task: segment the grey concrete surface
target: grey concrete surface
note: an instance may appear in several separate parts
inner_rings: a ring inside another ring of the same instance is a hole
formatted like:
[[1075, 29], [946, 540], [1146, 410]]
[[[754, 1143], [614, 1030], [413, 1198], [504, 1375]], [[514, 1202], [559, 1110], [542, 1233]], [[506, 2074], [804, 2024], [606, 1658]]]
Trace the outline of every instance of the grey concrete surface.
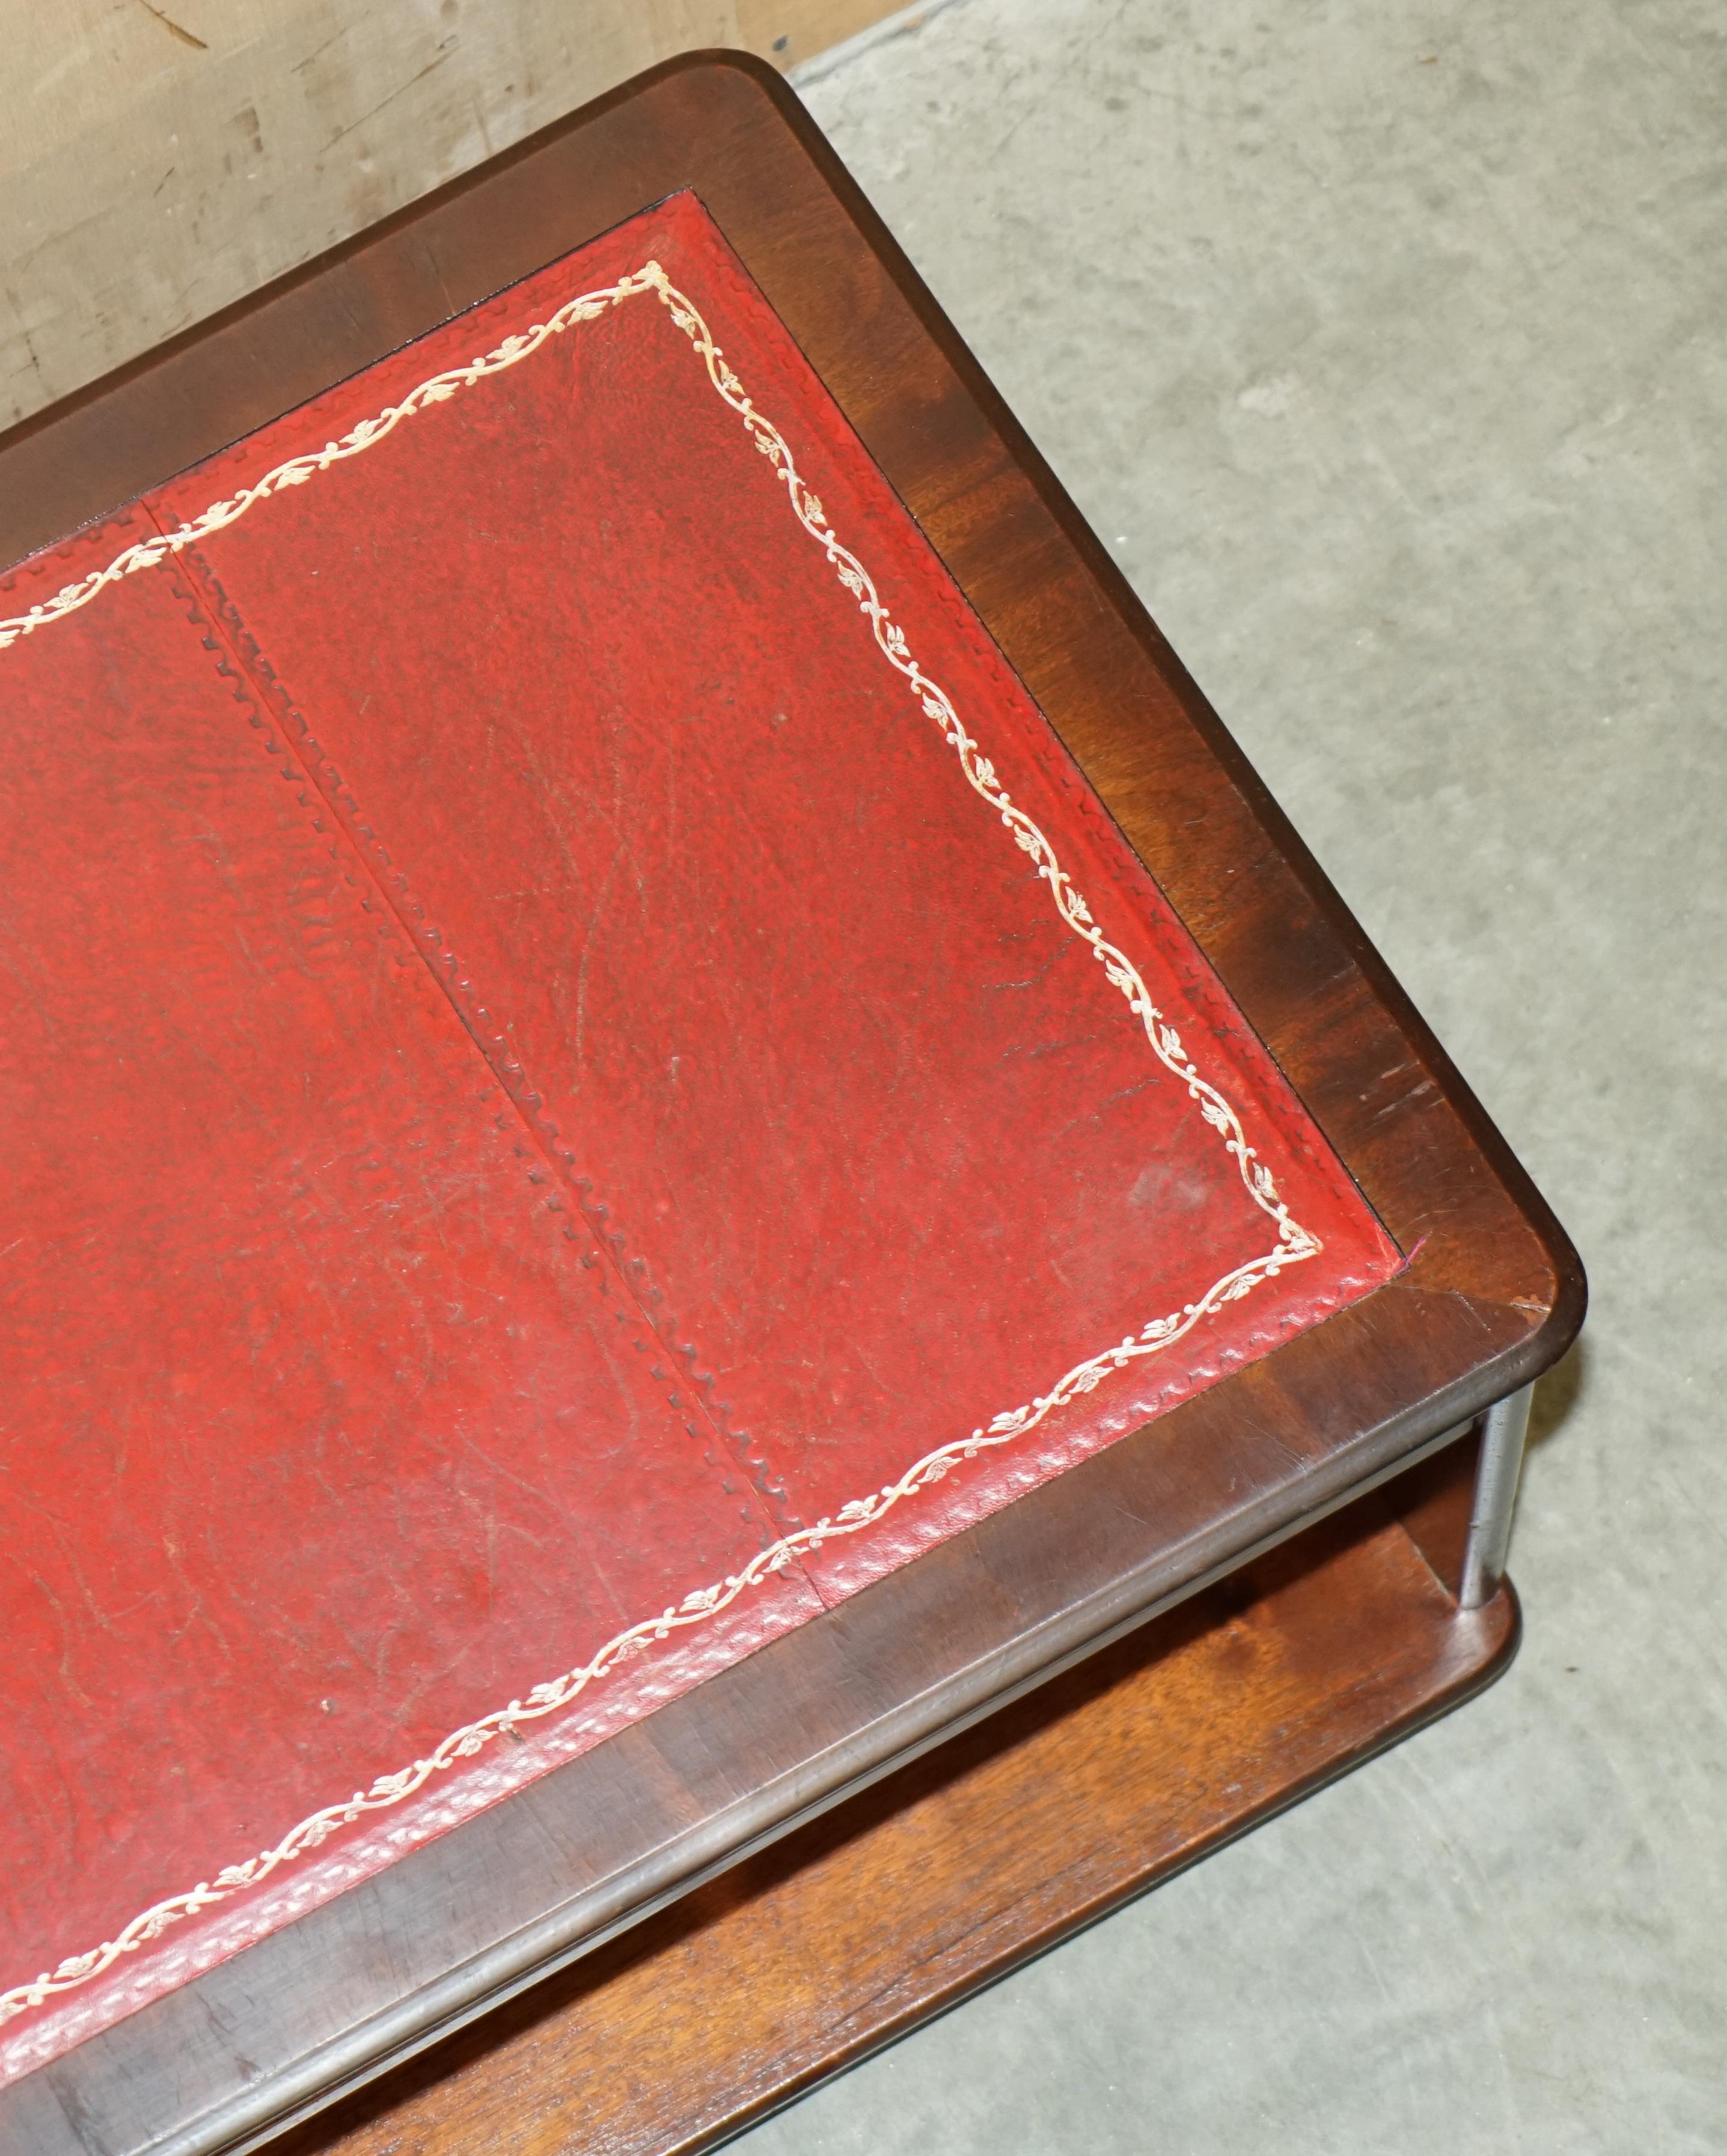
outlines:
[[1722, 687], [1727, 563], [1727, 12], [1703, 0], [961, 0], [805, 81], [812, 108], [1554, 1200], [1591, 1268], [1595, 1308], [1582, 1348], [1544, 1389], [1513, 1557], [1529, 1627], [1522, 1660], [1486, 1697], [751, 2133], [748, 2156], [1158, 2152], [1239, 2156], [1716, 2156], [1727, 2147], [1727, 1515], [1721, 1217], [1727, 1204], [1727, 765]]

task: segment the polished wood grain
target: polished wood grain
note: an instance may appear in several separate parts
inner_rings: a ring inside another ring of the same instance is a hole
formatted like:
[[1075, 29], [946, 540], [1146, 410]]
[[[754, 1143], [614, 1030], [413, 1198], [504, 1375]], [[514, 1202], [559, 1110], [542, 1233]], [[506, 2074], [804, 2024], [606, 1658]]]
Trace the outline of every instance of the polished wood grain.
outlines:
[[372, 1881], [0, 2093], [0, 2142], [42, 2156], [139, 2156], [241, 2146], [361, 2078], [383, 2060], [502, 2000], [1132, 1626], [1225, 1575], [1408, 1466], [1490, 1401], [1537, 1375], [1565, 1349], [1582, 1314], [1584, 1281], [1574, 1252], [1528, 1178], [905, 260], [793, 98], [765, 67], [718, 58], [673, 64], [585, 111], [0, 441], [0, 559], [52, 540], [680, 187], [694, 187], [1202, 947], [1407, 1257], [1398, 1277], [1376, 1292]]
[[[269, 2148], [275, 2156], [672, 2156], [709, 2147], [1139, 1892], [1442, 1711], [1498, 1672], [1514, 1647], [1518, 1619], [1509, 1589], [1482, 1612], [1462, 1616], [1403, 1527], [1372, 1499], [1210, 1589], [757, 1857]], [[1451, 1459], [1443, 1480], [1468, 1491]]]

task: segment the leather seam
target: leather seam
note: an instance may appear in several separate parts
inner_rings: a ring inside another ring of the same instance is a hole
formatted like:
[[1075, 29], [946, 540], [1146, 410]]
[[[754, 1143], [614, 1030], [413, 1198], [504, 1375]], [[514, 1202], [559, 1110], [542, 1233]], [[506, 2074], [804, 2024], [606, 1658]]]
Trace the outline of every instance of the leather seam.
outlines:
[[[250, 688], [264, 730], [274, 721], [283, 768], [289, 757], [331, 821], [405, 947], [401, 963], [414, 963], [451, 1012], [528, 1140], [511, 1146], [530, 1185], [539, 1186], [549, 1175], [567, 1199], [661, 1359], [649, 1370], [660, 1382], [677, 1384], [704, 1427], [691, 1424], [676, 1393], [669, 1402], [716, 1473], [741, 1472], [767, 1510], [767, 1524], [782, 1534], [805, 1523], [782, 1517], [782, 1496], [769, 1485], [708, 1400], [715, 1379], [700, 1368], [698, 1348], [667, 1340], [648, 1305], [664, 1300], [640, 1257], [625, 1258], [627, 1238], [607, 1223], [610, 1208], [595, 1197], [590, 1178], [566, 1172], [574, 1159], [541, 1110], [541, 1100], [520, 1063], [500, 1068], [473, 1023], [489, 1015], [481, 1005], [470, 1015], [438, 967], [455, 976], [460, 964], [447, 938], [429, 927], [418, 930], [411, 916], [425, 916], [425, 910], [319, 747], [308, 723], [208, 562], [197, 549], [187, 549], [174, 566], [186, 575], [187, 600], [208, 610], [211, 637], [226, 646], [231, 664], [218, 660], [218, 670]], [[327, 829], [302, 793], [300, 802], [320, 834]], [[574, 1224], [564, 1223], [563, 1239], [574, 1245], [583, 1240]], [[592, 1269], [595, 1258], [586, 1250], [575, 1253], [584, 1269]], [[541, 1195], [546, 1210], [556, 1214], [566, 1205]], [[527, 1163], [531, 1152], [544, 1164], [541, 1174]], [[142, 511], [161, 527], [147, 503]]]

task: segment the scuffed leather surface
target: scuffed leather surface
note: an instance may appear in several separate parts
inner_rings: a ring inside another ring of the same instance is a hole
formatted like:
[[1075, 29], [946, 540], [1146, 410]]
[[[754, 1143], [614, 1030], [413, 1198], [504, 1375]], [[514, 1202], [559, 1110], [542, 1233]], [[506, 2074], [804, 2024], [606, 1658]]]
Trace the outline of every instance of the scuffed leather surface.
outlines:
[[[138, 1911], [246, 1855], [663, 1607], [676, 1583], [724, 1576], [774, 1534], [764, 1510], [722, 1458], [440, 992], [341, 835], [321, 814], [185, 583], [167, 569], [131, 578], [90, 608], [3, 654], [5, 904], [0, 907], [0, 1602], [8, 1650], [0, 1662], [0, 1953], [9, 1984], [98, 1943]], [[689, 1635], [677, 1661], [624, 1669], [592, 1704], [612, 1722], [820, 1605], [795, 1578], [755, 1597], [742, 1637]], [[13, 586], [25, 605], [135, 536], [115, 519]], [[290, 1897], [316, 1894], [316, 1858], [279, 1876]], [[95, 1986], [67, 2002], [74, 2021], [104, 2017]], [[214, 1921], [255, 1928], [260, 1897]], [[182, 1923], [160, 1950], [178, 1958], [192, 1948]], [[114, 1982], [150, 1980], [136, 1960]]]
[[[967, 1434], [1271, 1245], [1233, 1165], [907, 689], [666, 311], [646, 296], [587, 325], [0, 657], [8, 834], [0, 930], [1, 1216], [8, 1725], [0, 1975], [26, 1976], [594, 1650], [609, 1635]], [[1214, 1082], [1325, 1251], [890, 1515], [615, 1678], [521, 1761], [485, 1755], [366, 1838], [356, 1832], [66, 2008], [57, 2046], [365, 1871], [1091, 1451], [1387, 1277], [1398, 1255], [803, 361], [692, 198], [679, 198], [177, 480], [143, 507], [163, 528], [652, 255], [691, 294], [910, 640]], [[18, 575], [13, 612], [133, 536], [118, 519]]]
[[[1273, 1240], [1225, 1152], [921, 711], [684, 338], [653, 298], [638, 299], [412, 423], [414, 429], [213, 539], [197, 564], [214, 605], [255, 642], [267, 693], [516, 1096], [782, 1525], [804, 1526], [1049, 1386], [1074, 1363], [1186, 1302]], [[163, 521], [187, 516], [254, 471], [653, 257], [695, 299], [753, 400], [783, 431], [840, 536], [868, 565], [917, 654], [1135, 962], [1327, 1251], [1212, 1322], [1168, 1358], [1118, 1375], [1012, 1455], [980, 1461], [870, 1537], [811, 1560], [817, 1579], [853, 1587], [1383, 1278], [1396, 1255], [1150, 881], [694, 199], [686, 194], [438, 334], [167, 490]]]

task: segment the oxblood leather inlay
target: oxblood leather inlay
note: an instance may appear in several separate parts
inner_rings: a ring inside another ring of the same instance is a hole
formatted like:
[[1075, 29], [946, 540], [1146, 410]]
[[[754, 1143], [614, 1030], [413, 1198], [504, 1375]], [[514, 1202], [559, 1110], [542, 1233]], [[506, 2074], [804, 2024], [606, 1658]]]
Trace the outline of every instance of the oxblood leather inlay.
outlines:
[[[607, 307], [0, 650], [6, 863], [0, 913], [0, 1515], [6, 1535], [0, 1990], [117, 1936], [131, 1917], [279, 1840], [299, 1822], [784, 1543], [788, 1560], [598, 1677], [556, 1713], [485, 1748], [16, 2013], [3, 2055], [16, 2072], [346, 1884], [1380, 1283], [1398, 1255], [710, 221], [684, 195], [488, 303], [15, 574], [12, 616], [535, 324], [656, 261], [700, 310], [724, 362], [657, 288]], [[931, 1453], [944, 1471], [879, 1502]]]

